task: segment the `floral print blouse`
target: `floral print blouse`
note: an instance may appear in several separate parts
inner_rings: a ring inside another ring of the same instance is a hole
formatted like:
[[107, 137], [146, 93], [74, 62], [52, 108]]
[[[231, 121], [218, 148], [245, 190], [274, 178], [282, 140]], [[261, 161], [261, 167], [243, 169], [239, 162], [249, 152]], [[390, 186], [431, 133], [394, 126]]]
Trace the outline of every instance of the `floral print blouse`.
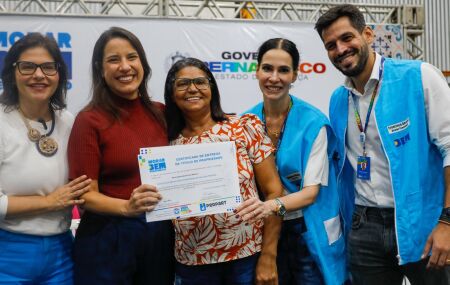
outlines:
[[[263, 221], [247, 225], [240, 221], [234, 214], [225, 213], [212, 215], [174, 220], [175, 234], [175, 256], [178, 262], [187, 265], [198, 265], [218, 263], [243, 258], [253, 255], [261, 250]], [[229, 116], [227, 121], [220, 122], [198, 136], [185, 138], [181, 135], [170, 144], [193, 144], [217, 142], [232, 141], [236, 142], [238, 172], [241, 194], [244, 200], [258, 195], [253, 169], [253, 165], [261, 162], [272, 154], [274, 149], [270, 139], [265, 133], [262, 123], [256, 115], [246, 114], [241, 117], [235, 116]]]

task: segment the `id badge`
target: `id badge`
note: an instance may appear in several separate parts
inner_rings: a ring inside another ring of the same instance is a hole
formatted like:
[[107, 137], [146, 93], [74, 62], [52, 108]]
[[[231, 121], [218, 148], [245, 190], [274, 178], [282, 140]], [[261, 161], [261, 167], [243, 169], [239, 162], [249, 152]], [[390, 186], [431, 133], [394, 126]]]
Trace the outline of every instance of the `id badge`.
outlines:
[[363, 180], [370, 180], [370, 157], [366, 156], [358, 156], [357, 165], [357, 178]]

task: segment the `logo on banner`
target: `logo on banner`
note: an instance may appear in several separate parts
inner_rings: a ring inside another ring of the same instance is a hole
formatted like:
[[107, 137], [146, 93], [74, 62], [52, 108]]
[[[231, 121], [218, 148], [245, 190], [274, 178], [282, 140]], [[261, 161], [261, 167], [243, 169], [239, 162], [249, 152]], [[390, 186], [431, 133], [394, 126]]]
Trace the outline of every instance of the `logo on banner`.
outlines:
[[175, 51], [177, 52], [172, 53], [166, 57], [164, 65], [165, 69], [165, 70], [167, 73], [172, 66], [172, 65], [176, 63], [178, 61], [189, 57], [191, 56], [187, 53], [183, 53], [179, 51]]
[[[66, 32], [46, 32], [45, 34], [50, 37], [55, 39], [61, 51], [63, 59], [67, 66], [68, 72], [68, 89], [72, 89], [72, 82], [71, 84], [72, 76], [72, 56], [71, 35]], [[2, 72], [4, 63], [4, 59], [10, 47], [16, 42], [27, 34], [32, 32], [14, 31], [0, 31], [0, 72]], [[3, 90], [3, 84], [0, 79], [0, 90]]]
[[[257, 61], [258, 53], [253, 51], [222, 51], [219, 59], [215, 60], [205, 61], [205, 63], [213, 74], [216, 80], [241, 80], [256, 79]], [[319, 75], [324, 74], [327, 70], [326, 64], [321, 62], [308, 62], [304, 61], [299, 64], [298, 69], [298, 80], [308, 80], [310, 75]], [[175, 51], [166, 57], [164, 65], [166, 72], [168, 72], [172, 65], [179, 60], [190, 57], [190, 53], [184, 53], [180, 51]]]
[[[257, 61], [258, 53], [253, 51], [222, 51], [220, 59], [205, 62], [217, 80], [225, 80], [229, 79], [234, 80], [239, 80], [256, 79]], [[327, 70], [325, 63], [319, 62], [305, 62], [300, 63], [298, 67], [298, 80], [307, 80], [310, 75], [319, 75], [325, 73]]]
[[245, 80], [253, 78], [257, 69], [257, 52], [251, 51], [222, 51], [221, 54], [221, 58], [217, 60], [212, 60], [208, 62], [205, 62], [217, 80]]

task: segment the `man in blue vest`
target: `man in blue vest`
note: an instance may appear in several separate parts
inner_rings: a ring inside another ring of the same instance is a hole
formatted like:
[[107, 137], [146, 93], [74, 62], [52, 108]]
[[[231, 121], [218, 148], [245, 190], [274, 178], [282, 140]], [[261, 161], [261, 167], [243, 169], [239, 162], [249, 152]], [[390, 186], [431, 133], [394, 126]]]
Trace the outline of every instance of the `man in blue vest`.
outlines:
[[322, 40], [332, 64], [346, 76], [345, 84], [334, 91], [331, 99], [329, 112], [331, 124], [339, 141], [338, 150], [334, 157], [338, 168], [338, 186], [344, 197], [341, 206], [348, 244], [350, 270], [354, 284], [401, 284], [405, 276], [413, 284], [447, 284], [444, 269], [450, 262], [450, 89], [440, 71], [432, 65], [416, 61], [385, 59], [370, 48], [375, 36], [372, 29], [366, 25], [362, 13], [353, 5], [342, 5], [331, 9], [320, 17], [315, 26]]

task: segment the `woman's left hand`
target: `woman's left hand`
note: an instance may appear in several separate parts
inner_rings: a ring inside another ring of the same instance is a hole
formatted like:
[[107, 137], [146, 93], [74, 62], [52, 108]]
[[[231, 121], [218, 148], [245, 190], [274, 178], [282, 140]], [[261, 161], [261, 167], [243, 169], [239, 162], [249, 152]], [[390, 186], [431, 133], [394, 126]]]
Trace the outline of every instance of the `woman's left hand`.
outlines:
[[242, 221], [249, 223], [254, 223], [269, 216], [274, 214], [273, 210], [276, 205], [274, 205], [275, 201], [271, 200], [263, 202], [258, 197], [252, 197], [241, 204], [236, 208], [235, 213], [238, 217], [240, 217]]

